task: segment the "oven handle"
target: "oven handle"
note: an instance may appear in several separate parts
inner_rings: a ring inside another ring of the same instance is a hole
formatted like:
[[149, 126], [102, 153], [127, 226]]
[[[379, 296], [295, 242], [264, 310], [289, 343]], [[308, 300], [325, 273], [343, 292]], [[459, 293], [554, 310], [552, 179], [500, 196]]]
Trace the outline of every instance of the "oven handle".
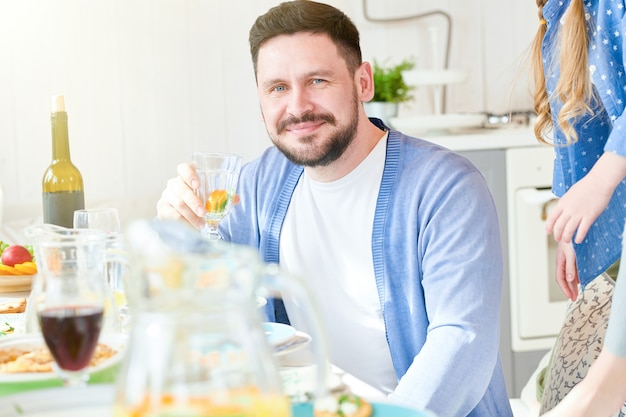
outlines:
[[548, 220], [547, 219], [548, 209], [550, 205], [559, 201], [559, 198], [555, 197], [554, 197], [542, 204], [541, 219], [544, 221]]

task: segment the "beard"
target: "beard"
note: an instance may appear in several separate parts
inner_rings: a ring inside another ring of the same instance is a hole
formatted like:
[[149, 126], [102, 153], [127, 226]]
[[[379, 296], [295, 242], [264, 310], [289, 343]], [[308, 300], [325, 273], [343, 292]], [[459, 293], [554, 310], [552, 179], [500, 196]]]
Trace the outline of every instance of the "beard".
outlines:
[[[353, 91], [352, 104], [351, 102], [352, 112], [348, 121], [345, 125], [338, 125], [336, 118], [331, 113], [307, 113], [298, 118], [291, 117], [280, 122], [277, 127], [275, 135], [268, 131], [269, 136], [276, 147], [292, 162], [298, 165], [310, 167], [326, 166], [335, 161], [342, 155], [352, 142], [356, 134], [359, 118], [359, 103], [356, 91]], [[297, 139], [297, 146], [291, 146], [280, 138], [286, 131], [289, 126], [306, 122], [324, 122], [333, 127], [333, 131], [327, 139], [316, 145], [319, 134], [308, 135]]]

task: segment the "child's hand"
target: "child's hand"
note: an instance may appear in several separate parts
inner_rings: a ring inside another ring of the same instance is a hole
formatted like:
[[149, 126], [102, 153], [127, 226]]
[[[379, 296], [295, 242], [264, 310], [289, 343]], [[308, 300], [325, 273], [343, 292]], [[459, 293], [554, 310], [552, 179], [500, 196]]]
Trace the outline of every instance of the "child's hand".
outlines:
[[570, 243], [575, 234], [575, 243], [579, 244], [582, 243], [593, 223], [608, 204], [613, 191], [612, 189], [608, 190], [605, 184], [596, 184], [593, 178], [586, 176], [574, 185], [564, 194], [556, 205], [554, 209], [550, 212], [546, 221], [546, 232], [554, 235], [555, 240]]

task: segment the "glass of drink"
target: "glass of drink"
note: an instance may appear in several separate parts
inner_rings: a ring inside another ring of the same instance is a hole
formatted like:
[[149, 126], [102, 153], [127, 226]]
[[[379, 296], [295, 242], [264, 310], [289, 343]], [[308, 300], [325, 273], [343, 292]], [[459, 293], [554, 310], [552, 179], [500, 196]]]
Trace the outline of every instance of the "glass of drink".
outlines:
[[128, 269], [127, 255], [123, 245], [119, 215], [117, 208], [78, 209], [74, 212], [73, 225], [74, 229], [91, 229], [103, 231], [106, 235], [105, 279], [108, 284], [107, 295], [105, 305], [105, 315], [104, 330], [117, 332], [127, 326], [129, 319], [129, 310], [125, 293], [124, 276]]
[[200, 186], [196, 193], [205, 205], [206, 211], [205, 218], [206, 226], [201, 233], [210, 240], [221, 240], [218, 230], [219, 223], [231, 210], [235, 202], [236, 190], [238, 180], [242, 162], [242, 157], [234, 154], [212, 153], [195, 152], [192, 157], [193, 163], [200, 180]]
[[74, 211], [73, 224], [73, 228], [79, 228], [96, 229], [101, 230], [107, 233], [111, 233], [120, 234], [121, 229], [118, 210], [115, 208], [100, 208], [96, 209], [83, 209]]
[[57, 228], [49, 230], [44, 229], [35, 243], [35, 247], [40, 273], [43, 278], [37, 299], [37, 315], [43, 338], [54, 359], [54, 367], [66, 386], [84, 386], [89, 378], [87, 369], [95, 350], [102, 329], [105, 295], [104, 269], [105, 249], [105, 234], [99, 231]]

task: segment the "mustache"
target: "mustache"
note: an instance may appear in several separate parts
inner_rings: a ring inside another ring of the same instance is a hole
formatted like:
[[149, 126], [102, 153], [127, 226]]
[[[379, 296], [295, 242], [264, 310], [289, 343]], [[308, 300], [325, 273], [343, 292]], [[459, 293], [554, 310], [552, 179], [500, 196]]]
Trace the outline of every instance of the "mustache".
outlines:
[[336, 123], [335, 117], [331, 114], [326, 113], [322, 114], [307, 113], [300, 117], [296, 117], [292, 116], [280, 122], [277, 127], [277, 133], [280, 134], [284, 132], [289, 126], [307, 122], [326, 122], [334, 126]]

